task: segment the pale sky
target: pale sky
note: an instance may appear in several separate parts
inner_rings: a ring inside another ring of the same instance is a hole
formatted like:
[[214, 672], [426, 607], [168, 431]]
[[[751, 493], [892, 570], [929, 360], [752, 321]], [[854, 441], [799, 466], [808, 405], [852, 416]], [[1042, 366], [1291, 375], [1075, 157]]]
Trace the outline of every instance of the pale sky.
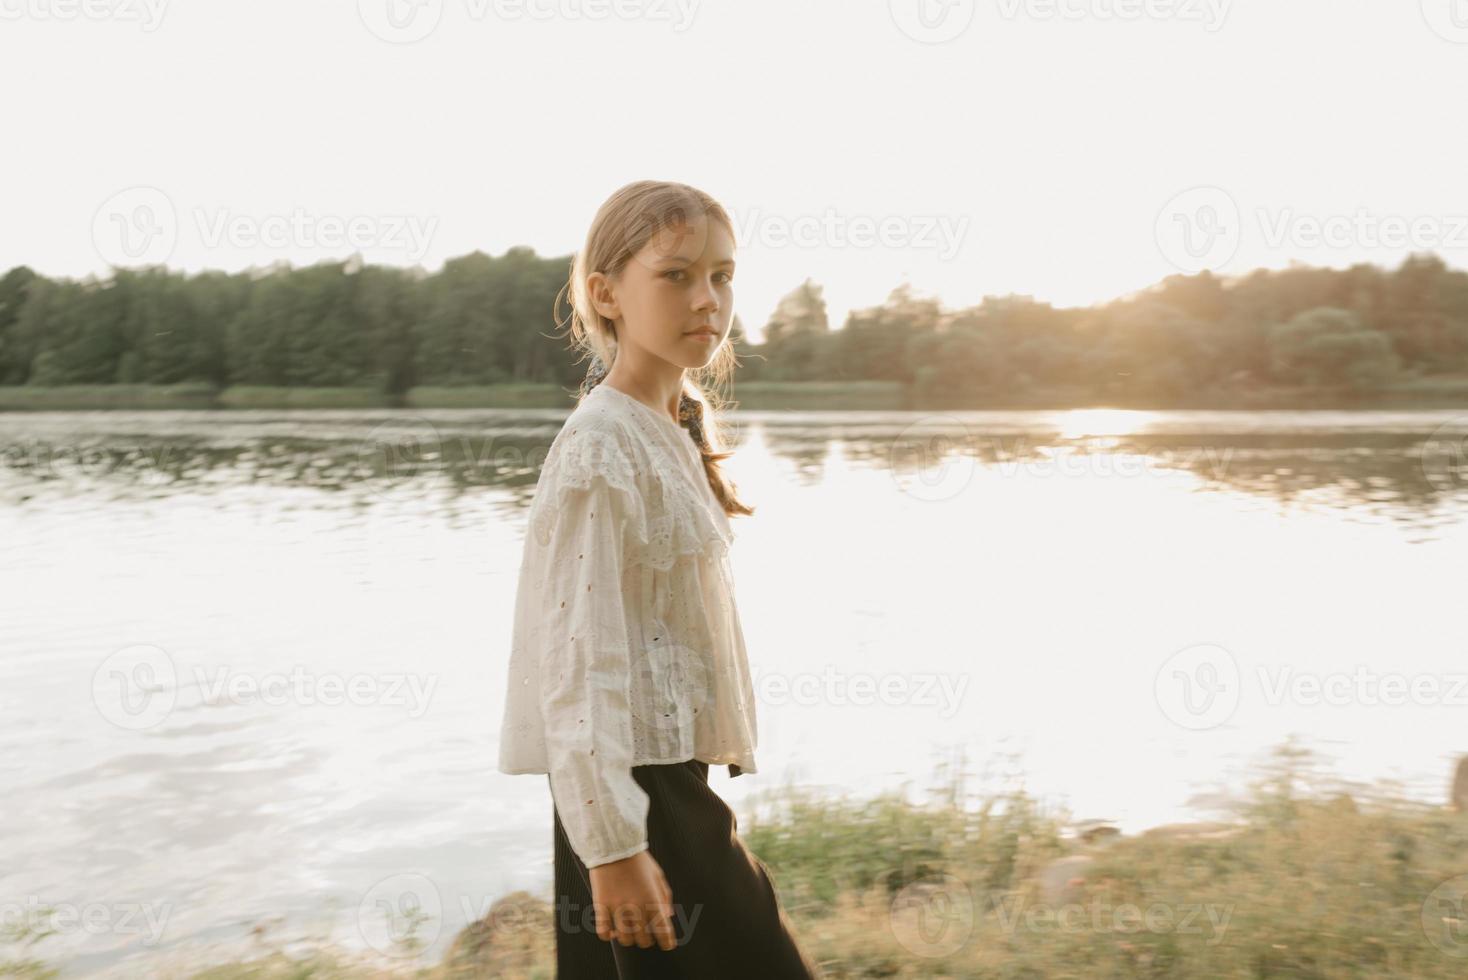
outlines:
[[25, 264], [48, 276], [80, 276], [155, 261], [191, 271], [343, 258], [358, 249], [369, 262], [439, 268], [448, 257], [527, 244], [544, 256], [574, 252], [601, 200], [631, 179], [677, 179], [706, 189], [725, 204], [739, 225], [735, 309], [756, 337], [779, 297], [809, 276], [824, 286], [834, 326], [904, 281], [952, 309], [1013, 292], [1068, 306], [1101, 301], [1205, 265], [1225, 275], [1297, 261], [1341, 268], [1362, 260], [1392, 267], [1411, 251], [1435, 251], [1456, 268], [1468, 266], [1468, 129], [1462, 123], [1468, 80], [1468, 0], [301, 0], [0, 0], [0, 69], [8, 137], [0, 193], [0, 269]]

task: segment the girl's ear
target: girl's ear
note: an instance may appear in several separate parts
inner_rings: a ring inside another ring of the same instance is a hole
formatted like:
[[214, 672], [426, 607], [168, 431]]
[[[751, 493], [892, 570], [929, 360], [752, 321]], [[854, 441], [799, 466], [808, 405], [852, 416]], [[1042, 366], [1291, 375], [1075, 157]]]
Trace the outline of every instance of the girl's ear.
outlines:
[[589, 275], [587, 281], [587, 287], [590, 300], [593, 306], [600, 315], [610, 320], [616, 320], [620, 315], [619, 307], [609, 281], [605, 274], [598, 271]]

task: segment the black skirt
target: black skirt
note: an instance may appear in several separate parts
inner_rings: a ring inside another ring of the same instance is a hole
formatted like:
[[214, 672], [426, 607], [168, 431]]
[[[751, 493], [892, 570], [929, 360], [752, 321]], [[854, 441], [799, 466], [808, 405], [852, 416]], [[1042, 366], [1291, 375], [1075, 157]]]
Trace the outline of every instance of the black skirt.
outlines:
[[632, 767], [633, 778], [649, 794], [648, 849], [663, 871], [671, 891], [675, 948], [624, 946], [617, 939], [603, 940], [597, 937], [588, 870], [573, 850], [554, 805], [554, 868], [557, 980], [811, 980], [822, 976], [797, 945], [768, 868], [738, 839], [736, 815], [708, 785], [708, 764], [697, 759], [678, 763]]

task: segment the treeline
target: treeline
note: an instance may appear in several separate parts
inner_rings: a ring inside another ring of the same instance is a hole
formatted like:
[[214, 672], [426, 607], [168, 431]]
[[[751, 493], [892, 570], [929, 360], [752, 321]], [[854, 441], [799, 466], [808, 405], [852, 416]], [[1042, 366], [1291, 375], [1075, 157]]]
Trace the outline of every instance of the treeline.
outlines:
[[[1388, 271], [1368, 264], [1340, 270], [1299, 267], [1223, 279], [1208, 273], [1173, 277], [1137, 294], [1091, 308], [1058, 309], [1027, 297], [992, 297], [958, 312], [899, 287], [881, 306], [852, 312], [840, 330], [831, 330], [820, 286], [808, 280], [784, 297], [764, 329], [764, 343], [751, 345], [737, 319], [733, 341], [741, 360], [739, 380], [891, 380], [962, 394], [1019, 392], [1039, 386], [1161, 395], [1279, 385], [1367, 390], [1418, 376], [1468, 372], [1468, 276], [1423, 253]], [[115, 270], [108, 279], [50, 279], [21, 266], [0, 277], [0, 384], [43, 386], [122, 383], [299, 386], [370, 386], [395, 395], [414, 387], [550, 381], [573, 388], [582, 375], [557, 327], [568, 310], [553, 307], [571, 258], [547, 258], [517, 247], [496, 258], [477, 252], [447, 262], [439, 272], [366, 265], [355, 259], [306, 267], [188, 275], [158, 267]]]

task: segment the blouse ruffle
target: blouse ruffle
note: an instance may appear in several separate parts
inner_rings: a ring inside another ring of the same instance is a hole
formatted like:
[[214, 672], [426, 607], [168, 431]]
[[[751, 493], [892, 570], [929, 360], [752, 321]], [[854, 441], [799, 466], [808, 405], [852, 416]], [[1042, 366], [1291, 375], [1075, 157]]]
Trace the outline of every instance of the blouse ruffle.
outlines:
[[684, 431], [639, 408], [618, 392], [593, 390], [560, 429], [546, 456], [531, 506], [516, 601], [500, 747], [501, 773], [549, 773], [555, 803], [573, 848], [588, 868], [620, 859], [646, 847], [647, 799], [630, 772], [635, 765], [668, 764], [694, 758], [730, 766], [731, 775], [754, 771], [758, 722], [727, 557], [734, 535], [702, 472], [695, 447]]
[[588, 489], [599, 478], [619, 495], [619, 511], [624, 515], [625, 561], [629, 566], [644, 563], [664, 572], [683, 556], [704, 554], [727, 555], [733, 539], [726, 522], [717, 520], [706, 504], [693, 498], [679, 481], [659, 479], [653, 472], [654, 460], [625, 444], [618, 433], [589, 421], [559, 434], [546, 461], [529, 518], [531, 530], [542, 547], [551, 541], [559, 515], [564, 513], [567, 497], [575, 491]]

